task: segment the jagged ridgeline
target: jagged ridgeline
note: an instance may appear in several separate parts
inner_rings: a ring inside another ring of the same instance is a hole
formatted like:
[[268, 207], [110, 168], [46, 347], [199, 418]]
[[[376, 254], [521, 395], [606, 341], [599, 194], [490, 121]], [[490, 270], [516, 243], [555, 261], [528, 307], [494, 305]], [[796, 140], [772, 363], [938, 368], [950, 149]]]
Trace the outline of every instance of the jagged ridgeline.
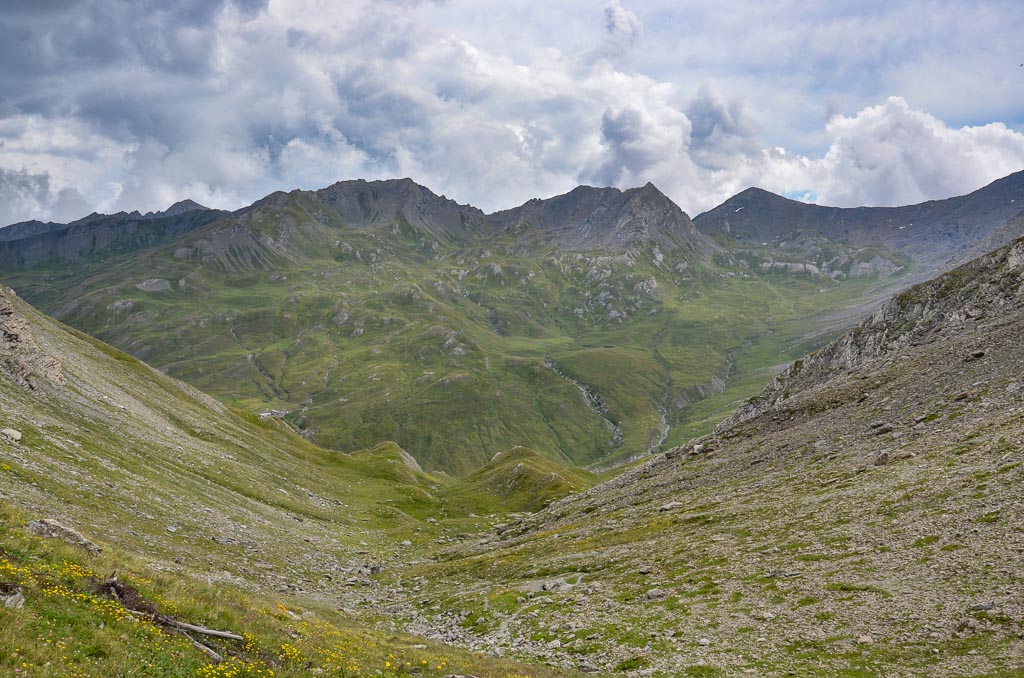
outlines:
[[[342, 182], [321, 190], [276, 193], [232, 214], [184, 202], [162, 213], [97, 215], [66, 225], [29, 222], [0, 230], [0, 278], [45, 311], [249, 412], [276, 411], [313, 442], [347, 451], [394, 439], [427, 470], [469, 475], [502, 450], [522, 445], [562, 464], [601, 466], [627, 460], [711, 430], [716, 422], [770, 379], [774, 369], [833, 337], [878, 299], [948, 264], [982, 241], [997, 244], [1016, 234], [1016, 204], [1024, 205], [1024, 175], [1017, 174], [968, 196], [907, 208], [820, 209], [761, 192], [746, 192], [694, 221], [652, 185], [626, 190], [587, 187], [490, 215], [435, 194], [410, 180]], [[907, 230], [941, 233], [942, 253], [924, 256]]]

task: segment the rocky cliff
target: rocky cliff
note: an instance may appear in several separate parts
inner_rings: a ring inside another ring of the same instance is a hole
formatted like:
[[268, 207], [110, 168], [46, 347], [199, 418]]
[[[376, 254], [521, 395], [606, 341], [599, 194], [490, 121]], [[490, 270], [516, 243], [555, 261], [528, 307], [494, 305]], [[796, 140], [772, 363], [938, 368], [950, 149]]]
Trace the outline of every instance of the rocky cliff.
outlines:
[[[808, 390], [869, 361], [895, 354], [909, 346], [932, 341], [939, 334], [955, 333], [983, 319], [1006, 314], [1012, 309], [1019, 310], [1024, 304], [1024, 237], [1013, 243], [961, 266], [937, 278], [910, 288], [883, 305], [870, 317], [845, 335], [816, 352], [794, 363], [771, 382], [761, 394], [740, 407], [736, 413], [720, 425], [719, 430], [724, 430], [762, 414], [789, 398], [791, 394]], [[955, 361], [965, 356], [950, 356]]]

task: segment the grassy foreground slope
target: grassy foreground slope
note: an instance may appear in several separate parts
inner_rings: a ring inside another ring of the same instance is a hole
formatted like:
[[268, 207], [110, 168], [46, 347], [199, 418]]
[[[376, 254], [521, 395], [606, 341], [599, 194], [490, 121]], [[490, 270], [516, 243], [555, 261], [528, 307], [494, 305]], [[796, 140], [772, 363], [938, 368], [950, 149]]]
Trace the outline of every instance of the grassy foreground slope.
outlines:
[[[1014, 676], [1024, 673], [1024, 507], [1020, 501], [1024, 469], [1024, 239], [895, 297], [850, 333], [790, 367], [715, 434], [676, 448], [617, 478], [496, 529], [487, 540], [453, 547], [436, 562], [405, 569], [401, 582], [408, 628], [439, 627], [479, 648], [513, 650], [585, 670], [648, 670], [659, 676], [776, 675], [865, 676], [875, 675]], [[467, 609], [465, 618], [446, 612]]]
[[[526, 669], [387, 632], [393, 626], [377, 603], [377, 574], [409, 558], [408, 553], [443, 534], [426, 518], [449, 514], [439, 479], [422, 472], [393, 442], [351, 455], [320, 449], [290, 432], [280, 421], [239, 417], [220, 403], [102, 343], [60, 325], [3, 289], [0, 293], [0, 590], [0, 667], [33, 676], [198, 675], [296, 675], [323, 668], [331, 675], [359, 675], [410, 662], [427, 676], [464, 672], [486, 675], [554, 675], [542, 668]], [[223, 658], [237, 652], [239, 661], [209, 666], [209, 657], [181, 635], [138, 619], [99, 585], [116, 572], [119, 580], [138, 589], [160, 612], [185, 622], [247, 634], [253, 644], [213, 641]], [[99, 555], [29, 534], [22, 526], [42, 517], [76, 530], [103, 549]], [[484, 519], [453, 517], [452, 524], [476, 530]]]
[[[27, 515], [4, 508], [0, 510], [0, 600], [12, 604], [0, 606], [0, 673], [19, 676], [97, 678], [195, 676], [199, 678], [232, 678], [247, 676], [444, 676], [459, 673], [516, 678], [565, 675], [558, 671], [485, 657], [404, 634], [371, 630], [334, 607], [283, 595], [271, 596], [201, 582], [169, 573], [114, 544], [93, 556], [79, 548], [33, 535], [18, 526], [26, 522]], [[195, 632], [182, 632], [164, 622], [167, 618], [240, 635], [242, 640], [222, 639]], [[113, 581], [117, 591], [136, 593], [116, 600], [110, 592]], [[139, 611], [149, 605], [159, 616]], [[222, 658], [212, 661], [210, 651]]]

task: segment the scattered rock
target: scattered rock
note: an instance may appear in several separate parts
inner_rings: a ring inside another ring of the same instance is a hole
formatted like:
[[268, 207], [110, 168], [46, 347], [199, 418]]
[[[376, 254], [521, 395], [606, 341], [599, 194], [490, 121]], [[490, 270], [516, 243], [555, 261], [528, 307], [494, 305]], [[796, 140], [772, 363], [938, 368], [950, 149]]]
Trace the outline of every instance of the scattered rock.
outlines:
[[667, 594], [665, 591], [659, 588], [654, 588], [649, 590], [645, 594], [645, 598], [648, 600], [656, 600], [665, 598]]
[[706, 638], [701, 638], [697, 641], [700, 646], [706, 647], [711, 645], [711, 643], [710, 639]]
[[969, 354], [964, 358], [964, 362], [972, 362], [981, 358], [985, 356], [986, 352], [983, 350], [975, 350]]
[[871, 425], [875, 435], [880, 435], [894, 431], [895, 427], [891, 423], [885, 422], [876, 422]]
[[93, 553], [100, 553], [102, 548], [85, 538], [82, 534], [75, 530], [65, 526], [53, 519], [31, 520], [26, 526], [27, 531], [32, 534], [46, 538], [56, 538]]
[[20, 586], [14, 583], [0, 582], [0, 602], [4, 608], [22, 609], [24, 605], [25, 598], [22, 590]]
[[993, 610], [997, 607], [995, 601], [989, 601], [987, 602], [979, 603], [971, 606], [969, 609], [972, 611], [989, 611]]
[[571, 585], [564, 581], [559, 580], [557, 581], [544, 582], [541, 586], [541, 591], [558, 593], [567, 591], [573, 588]]
[[856, 644], [861, 645], [869, 645], [875, 643], [871, 635], [864, 635], [858, 636], [856, 640]]
[[664, 512], [682, 508], [685, 506], [683, 503], [677, 501], [673, 501], [659, 507], [658, 512]]
[[172, 286], [169, 280], [156, 278], [152, 278], [144, 281], [135, 285], [136, 288], [142, 291], [155, 293], [162, 292], [167, 292], [171, 290]]
[[0, 433], [9, 440], [13, 442], [20, 442], [22, 439], [22, 433], [15, 429], [5, 428], [1, 430], [0, 429]]

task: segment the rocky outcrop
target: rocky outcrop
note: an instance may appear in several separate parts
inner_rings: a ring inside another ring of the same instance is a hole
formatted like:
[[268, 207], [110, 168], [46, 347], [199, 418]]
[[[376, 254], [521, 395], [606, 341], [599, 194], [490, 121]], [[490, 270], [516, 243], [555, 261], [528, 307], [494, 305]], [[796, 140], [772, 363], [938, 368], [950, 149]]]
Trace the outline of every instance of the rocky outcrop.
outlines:
[[56, 357], [46, 354], [37, 343], [33, 335], [29, 321], [17, 312], [14, 302], [15, 292], [7, 288], [0, 288], [0, 373], [23, 387], [35, 390], [44, 381], [60, 384], [64, 382], [64, 374], [62, 364]]
[[957, 332], [965, 325], [1024, 305], [1024, 237], [1013, 243], [930, 281], [912, 287], [883, 305], [873, 315], [847, 334], [818, 351], [795, 362], [772, 381], [760, 394], [739, 408], [735, 414], [720, 425], [719, 430], [725, 430], [768, 411], [794, 394], [823, 383], [839, 373], [847, 372], [867, 362], [895, 353], [908, 346], [933, 340], [935, 334]]
[[53, 519], [41, 519], [29, 522], [26, 526], [26, 530], [32, 534], [46, 538], [57, 539], [78, 547], [95, 554], [102, 551], [101, 547], [84, 537], [81, 533], [74, 529], [66, 526]]
[[489, 218], [505, 231], [529, 239], [535, 239], [564, 251], [597, 250], [622, 251], [655, 244], [666, 251], [708, 252], [716, 248], [696, 228], [688, 215], [652, 184], [641, 187], [622, 191], [615, 188], [599, 188], [580, 186], [566, 194], [548, 199], [534, 199], [516, 208], [491, 214]]
[[372, 181], [356, 180], [339, 182], [323, 189], [307, 194], [321, 204], [337, 212], [348, 226], [358, 228], [378, 228], [394, 234], [402, 233], [435, 241], [445, 242], [470, 240], [491, 233], [493, 229], [482, 211], [469, 205], [462, 205], [444, 196], [438, 196], [427, 188], [407, 178], [394, 180]]

